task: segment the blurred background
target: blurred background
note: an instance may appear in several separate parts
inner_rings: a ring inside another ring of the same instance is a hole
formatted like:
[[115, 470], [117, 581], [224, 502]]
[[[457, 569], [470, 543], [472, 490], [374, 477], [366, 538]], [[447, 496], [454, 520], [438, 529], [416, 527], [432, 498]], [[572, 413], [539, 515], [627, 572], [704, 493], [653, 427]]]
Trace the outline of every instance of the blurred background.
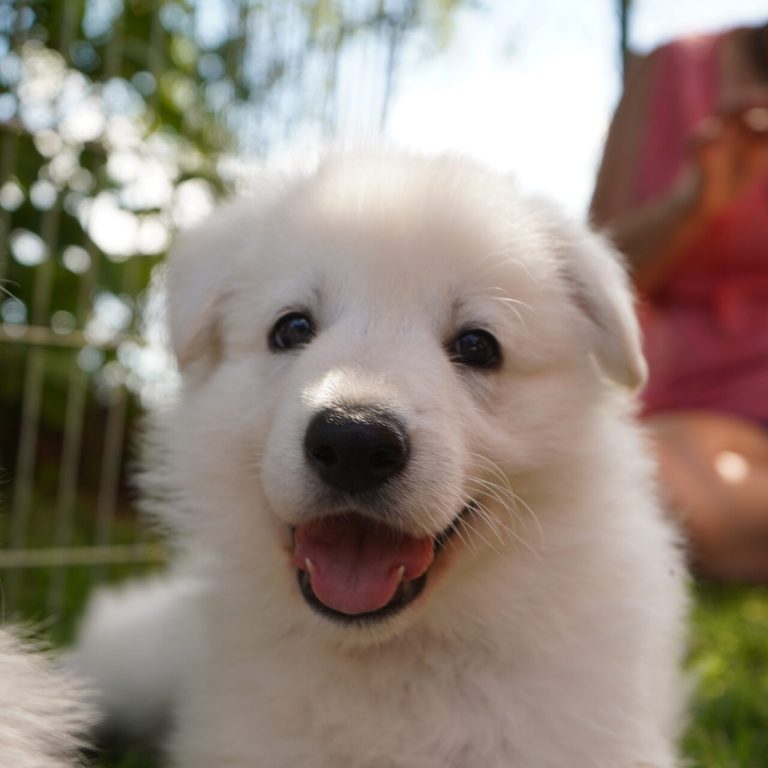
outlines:
[[[554, 199], [573, 216], [585, 217], [607, 128], [621, 88], [626, 49], [645, 51], [676, 35], [766, 20], [766, 0], [581, 0], [213, 0], [0, 0], [0, 520], [0, 587], [4, 620], [24, 619], [56, 643], [65, 643], [92, 586], [163, 566], [163, 542], [136, 514], [129, 478], [137, 421], [144, 409], [173, 393], [174, 375], [156, 318], [161, 314], [152, 290], [173, 232], [201, 219], [220, 197], [241, 188], [263, 166], [312, 165], [321, 146], [380, 140], [425, 152], [460, 151], [518, 177], [522, 188]], [[768, 766], [768, 598], [763, 588], [698, 584], [690, 669], [699, 686], [685, 748], [697, 766]]]

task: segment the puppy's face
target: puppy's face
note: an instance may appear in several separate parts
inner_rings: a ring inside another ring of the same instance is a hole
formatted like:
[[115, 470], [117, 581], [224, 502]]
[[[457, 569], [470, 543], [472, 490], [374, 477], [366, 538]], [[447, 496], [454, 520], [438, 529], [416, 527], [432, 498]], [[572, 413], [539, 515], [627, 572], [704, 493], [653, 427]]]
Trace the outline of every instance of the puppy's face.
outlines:
[[636, 329], [623, 273], [606, 247], [593, 236], [564, 224], [552, 211], [519, 201], [506, 181], [460, 163], [385, 156], [350, 158], [329, 163], [310, 179], [297, 182], [261, 201], [240, 201], [183, 242], [170, 262], [170, 329], [186, 382], [175, 439], [201, 510], [187, 522], [192, 532], [224, 559], [231, 558], [300, 612], [318, 615], [351, 633], [361, 626], [401, 630], [450, 586], [450, 574], [491, 556], [511, 556], [521, 540], [530, 546], [539, 524], [526, 504], [525, 488], [566, 464], [593, 409], [605, 397], [609, 379], [633, 388], [644, 376]]

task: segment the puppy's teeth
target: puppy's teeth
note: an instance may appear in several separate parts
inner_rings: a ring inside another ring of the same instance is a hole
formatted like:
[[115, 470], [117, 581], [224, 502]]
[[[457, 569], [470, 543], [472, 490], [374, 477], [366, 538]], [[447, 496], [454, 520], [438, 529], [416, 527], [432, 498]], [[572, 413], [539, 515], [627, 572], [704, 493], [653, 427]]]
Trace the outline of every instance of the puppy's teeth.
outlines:
[[308, 558], [305, 558], [305, 563], [306, 569], [310, 576], [310, 578], [314, 575], [315, 569], [314, 563]]
[[397, 574], [397, 580], [399, 584], [403, 579], [405, 570], [405, 565], [400, 565], [396, 572]]

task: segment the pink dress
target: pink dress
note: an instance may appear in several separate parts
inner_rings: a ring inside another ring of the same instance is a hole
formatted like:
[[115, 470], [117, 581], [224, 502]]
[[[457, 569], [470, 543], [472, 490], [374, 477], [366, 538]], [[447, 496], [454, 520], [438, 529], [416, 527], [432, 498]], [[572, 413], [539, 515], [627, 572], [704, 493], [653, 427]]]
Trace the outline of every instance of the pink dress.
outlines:
[[[702, 409], [726, 411], [768, 424], [768, 176], [746, 190], [739, 199], [713, 221], [690, 248], [664, 286], [648, 302], [644, 326], [651, 379], [643, 397], [647, 412], [680, 409]], [[715, 112], [719, 89], [719, 58], [724, 34], [679, 40], [661, 48], [644, 143], [641, 152], [634, 199], [635, 205], [656, 197], [673, 183], [685, 162], [685, 143], [695, 125]]]

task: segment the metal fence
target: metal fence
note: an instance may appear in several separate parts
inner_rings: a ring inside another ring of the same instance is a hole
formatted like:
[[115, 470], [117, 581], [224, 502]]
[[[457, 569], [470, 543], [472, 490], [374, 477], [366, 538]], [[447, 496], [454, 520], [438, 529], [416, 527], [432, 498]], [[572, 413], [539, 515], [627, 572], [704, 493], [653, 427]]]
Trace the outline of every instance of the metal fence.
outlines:
[[374, 132], [383, 125], [403, 35], [419, 23], [417, 2], [258, 2], [254, 0], [76, 0], [41, 2], [0, 2], [0, 468], [0, 581], [4, 612], [43, 620], [73, 612], [93, 582], [162, 561], [163, 545], [136, 517], [126, 470], [131, 452], [129, 436], [143, 405], [168, 378], [168, 362], [160, 345], [148, 342], [145, 331], [150, 282], [174, 229], [198, 217], [235, 182], [230, 158], [238, 151], [258, 155], [302, 132], [318, 140], [332, 131], [358, 91], [363, 109], [348, 122]]

